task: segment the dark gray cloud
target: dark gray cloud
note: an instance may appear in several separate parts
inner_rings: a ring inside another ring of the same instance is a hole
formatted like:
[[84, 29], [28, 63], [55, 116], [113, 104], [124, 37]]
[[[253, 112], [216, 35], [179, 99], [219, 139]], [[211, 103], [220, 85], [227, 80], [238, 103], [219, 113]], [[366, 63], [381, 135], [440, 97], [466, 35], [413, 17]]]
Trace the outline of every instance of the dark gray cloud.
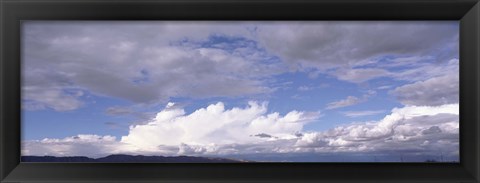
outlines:
[[445, 55], [444, 52], [440, 55], [450, 59], [457, 56], [458, 42], [458, 23], [450, 22], [386, 22], [331, 22], [326, 21], [322, 22], [304, 22], [276, 23], [266, 24], [258, 29], [259, 41], [270, 51], [280, 56], [289, 62], [295, 65], [301, 63], [301, 66], [312, 67], [323, 69], [334, 67], [360, 65], [368, 63], [380, 56], [391, 55], [403, 56], [418, 55], [428, 55], [433, 54], [438, 56], [437, 49], [442, 49], [446, 46], [449, 54]]
[[[258, 30], [258, 39], [268, 51], [277, 55], [294, 69], [308, 71], [314, 77], [320, 73], [326, 73], [340, 80], [356, 83], [362, 83], [375, 78], [386, 77], [403, 80], [420, 80], [433, 74], [439, 74], [438, 63], [445, 63], [451, 59], [458, 58], [458, 32], [459, 28], [457, 22], [424, 22], [420, 21], [414, 22], [363, 22], [359, 21], [351, 22], [307, 22], [271, 23], [260, 26]], [[418, 67], [422, 68], [398, 73], [394, 67], [401, 66]], [[396, 59], [386, 59], [387, 55]], [[426, 63], [434, 59], [433, 63]]]
[[396, 96], [400, 102], [406, 105], [416, 105], [423, 106], [421, 105], [435, 106], [439, 105], [455, 103], [459, 103], [459, 78], [458, 73], [439, 77], [432, 78], [424, 81], [419, 81], [412, 84], [409, 84], [399, 87], [392, 91], [392, 94]]
[[[65, 91], [69, 88], [86, 91], [90, 94], [124, 99], [136, 103], [156, 104], [168, 101], [170, 97], [188, 97], [199, 98], [225, 96], [231, 97], [269, 93], [274, 90], [266, 80], [273, 75], [293, 70], [300, 70], [314, 68], [345, 81], [360, 83], [379, 77], [389, 77], [408, 80], [412, 78], [425, 79], [442, 72], [440, 70], [425, 66], [415, 70], [395, 74], [388, 68], [354, 68], [359, 65], [382, 64], [377, 57], [389, 55], [402, 58], [388, 62], [393, 65], [417, 63], [426, 58], [433, 58], [441, 62], [447, 59], [458, 57], [458, 24], [451, 22], [286, 22], [279, 23], [271, 22], [115, 22], [56, 22], [30, 21], [23, 24], [23, 64], [25, 73], [24, 78], [25, 87], [36, 86], [35, 90], [41, 91], [52, 98], [52, 89], [59, 94], [50, 102], [38, 100], [43, 96], [31, 96], [34, 91], [24, 90], [26, 99], [30, 101], [25, 108], [37, 109], [50, 108], [57, 110], [72, 110], [82, 106], [80, 98], [69, 94]], [[228, 46], [224, 44], [215, 44], [208, 48], [201, 47], [202, 41], [207, 41], [210, 35], [218, 35], [236, 37], [244, 37], [247, 41], [233, 43]], [[54, 101], [61, 97], [70, 99], [69, 105], [62, 104], [56, 105]], [[281, 57], [282, 63], [265, 63], [275, 56]], [[421, 78], [414, 76], [432, 70], [429, 74], [421, 74]], [[318, 74], [311, 73], [312, 77]]]
[[[74, 87], [80, 90], [86, 90], [91, 94], [125, 99], [137, 103], [156, 103], [168, 101], [169, 97], [191, 97], [198, 98], [222, 96], [232, 97], [272, 92], [265, 79], [272, 75], [288, 71], [285, 62], [293, 70], [312, 67], [321, 70], [332, 68], [328, 73], [341, 80], [360, 83], [379, 77], [409, 78], [430, 69], [423, 66], [421, 70], [393, 74], [388, 68], [352, 68], [357, 66], [382, 63], [377, 60], [378, 56], [393, 55], [399, 57], [411, 58], [413, 54], [420, 58], [434, 58], [441, 62], [447, 59], [458, 57], [458, 24], [451, 22], [288, 22], [277, 23], [273, 22], [108, 22], [55, 22], [31, 21], [23, 23], [23, 57], [25, 74], [24, 79], [25, 86], [36, 86], [38, 90], [51, 91], [54, 87], [59, 97], [69, 96], [64, 90], [68, 87]], [[258, 47], [250, 42], [237, 42], [235, 47], [217, 44], [209, 48], [203, 48], [197, 44], [207, 40], [210, 35], [241, 37], [259, 42]], [[80, 107], [78, 97], [70, 96], [71, 105], [62, 109], [30, 95], [28, 90], [25, 98], [31, 100], [27, 108], [52, 108], [58, 110], [70, 110]], [[261, 60], [272, 58], [278, 55], [284, 63], [268, 64]], [[397, 59], [388, 64], [397, 64], [411, 63], [411, 59]], [[264, 48], [267, 52], [262, 51], [257, 48]]]
[[124, 107], [114, 106], [115, 107], [110, 107], [106, 109], [105, 113], [111, 115], [128, 115], [134, 113], [134, 111], [128, 108]]
[[254, 135], [253, 136], [261, 138], [270, 138], [274, 137], [270, 135], [265, 133], [262, 133]]
[[32, 110], [40, 110], [44, 109], [49, 108], [53, 109], [57, 111], [67, 111], [77, 109], [85, 104], [77, 98], [83, 96], [83, 91], [66, 92], [56, 88], [38, 87], [32, 86], [30, 87], [26, 87], [22, 88], [22, 97], [25, 101], [21, 104], [23, 109]]
[[[258, 59], [265, 59], [265, 55], [251, 54], [253, 48], [247, 47], [241, 47], [233, 52], [228, 52], [222, 49], [212, 48], [203, 48], [196, 46], [172, 46], [171, 43], [186, 39], [191, 39], [193, 45], [198, 41], [204, 41], [211, 35], [220, 32], [226, 36], [247, 35], [246, 30], [236, 29], [227, 23], [219, 25], [215, 23], [178, 23], [146, 22], [142, 23], [122, 22], [26, 22], [23, 26], [23, 48], [24, 82], [25, 99], [33, 101], [29, 108], [52, 108], [59, 111], [76, 109], [81, 106], [79, 98], [74, 96], [70, 96], [70, 105], [60, 104], [54, 107], [55, 100], [46, 101], [40, 100], [44, 96], [32, 96], [39, 95], [37, 91], [48, 91], [51, 96], [53, 91], [57, 92], [56, 97], [64, 99], [69, 96], [66, 91], [69, 87], [74, 87], [88, 92], [95, 95], [124, 99], [135, 103], [154, 104], [168, 101], [170, 97], [188, 97], [199, 98], [225, 96], [232, 97], [271, 92], [270, 88], [266, 87], [263, 78], [280, 71], [281, 67], [258, 63]], [[29, 90], [35, 85], [34, 91]]]
[[431, 134], [437, 134], [442, 132], [442, 130], [437, 126], [433, 126], [427, 129], [422, 131], [423, 136], [424, 135]]

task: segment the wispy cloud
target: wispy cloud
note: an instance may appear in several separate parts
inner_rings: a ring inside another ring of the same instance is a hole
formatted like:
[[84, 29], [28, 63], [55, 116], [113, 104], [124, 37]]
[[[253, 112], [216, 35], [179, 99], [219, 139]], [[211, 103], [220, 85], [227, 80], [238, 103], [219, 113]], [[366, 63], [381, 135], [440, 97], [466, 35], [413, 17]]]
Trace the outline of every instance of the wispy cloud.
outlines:
[[125, 107], [115, 106], [114, 107], [110, 107], [105, 110], [105, 113], [109, 115], [116, 115], [114, 116], [121, 115], [128, 115], [134, 113], [134, 111], [130, 109]]
[[325, 83], [323, 83], [319, 85], [313, 85], [315, 86], [309, 85], [303, 85], [298, 87], [297, 90], [300, 91], [310, 91], [316, 89], [325, 88], [329, 87], [329, 84]]
[[388, 71], [383, 69], [372, 68], [366, 69], [362, 69], [342, 68], [344, 69], [339, 69], [335, 71], [332, 75], [336, 76], [338, 79], [350, 82], [356, 83], [360, 83], [373, 79], [381, 77], [386, 77], [391, 75], [392, 74]]
[[380, 114], [386, 112], [385, 110], [367, 110], [363, 111], [346, 111], [342, 112], [345, 116], [352, 117], [357, 117], [368, 116]]
[[374, 90], [366, 90], [368, 91], [364, 91], [364, 95], [361, 98], [353, 96], [349, 96], [344, 99], [337, 101], [332, 102], [327, 104], [326, 110], [327, 109], [333, 109], [351, 106], [354, 105], [367, 101], [369, 98], [377, 94], [378, 93]]
[[354, 105], [362, 102], [363, 100], [354, 96], [348, 96], [347, 98], [327, 104], [326, 110], [327, 109], [333, 109], [345, 107]]
[[312, 87], [306, 86], [302, 86], [298, 87], [298, 90], [301, 91], [307, 91], [312, 90]]

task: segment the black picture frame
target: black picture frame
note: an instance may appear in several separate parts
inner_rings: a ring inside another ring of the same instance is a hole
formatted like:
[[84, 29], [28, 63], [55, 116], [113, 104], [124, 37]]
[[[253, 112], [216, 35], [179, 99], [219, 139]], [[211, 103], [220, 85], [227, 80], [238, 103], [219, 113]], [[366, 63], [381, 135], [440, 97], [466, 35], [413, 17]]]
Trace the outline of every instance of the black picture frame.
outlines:
[[[0, 182], [225, 182], [480, 182], [479, 107], [480, 77], [480, 32], [479, 28], [480, 18], [480, 3], [476, 0], [251, 0], [138, 0], [0, 0], [1, 40], [0, 59]], [[21, 120], [20, 95], [21, 88], [20, 69], [20, 26], [22, 20], [460, 20], [460, 163], [280, 163], [169, 164], [123, 163], [20, 163]]]

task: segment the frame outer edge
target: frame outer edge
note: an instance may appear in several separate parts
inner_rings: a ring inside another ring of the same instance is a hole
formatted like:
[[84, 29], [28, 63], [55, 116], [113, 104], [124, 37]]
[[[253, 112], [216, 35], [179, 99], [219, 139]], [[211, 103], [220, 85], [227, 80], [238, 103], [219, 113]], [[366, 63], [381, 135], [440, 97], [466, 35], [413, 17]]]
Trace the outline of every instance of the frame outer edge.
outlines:
[[[469, 10], [465, 14], [460, 21], [460, 61], [467, 59], [468, 61], [460, 65], [460, 121], [472, 123], [467, 126], [460, 124], [460, 162], [469, 175], [473, 178], [472, 182], [480, 183], [480, 153], [479, 155], [480, 145], [478, 141], [480, 138], [480, 114], [478, 110], [480, 110], [480, 61], [479, 57], [480, 35], [479, 23], [480, 19], [480, 5], [479, 1]], [[466, 156], [473, 156], [474, 159], [467, 161], [463, 157]], [[475, 130], [466, 133], [466, 128], [472, 128]], [[467, 85], [472, 84], [474, 85], [467, 88]], [[469, 117], [465, 117], [466, 114], [470, 115]], [[469, 140], [473, 138], [477, 140]], [[465, 97], [472, 97], [466, 99]], [[468, 78], [469, 82], [466, 81]]]
[[[0, 182], [3, 182], [6, 176], [6, 169], [4, 164], [5, 156], [5, 150], [4, 142], [7, 140], [5, 130], [6, 132], [4, 118], [5, 111], [3, 102], [5, 97], [4, 90], [4, 81], [6, 81], [5, 72], [6, 68], [4, 67], [5, 63], [4, 49], [8, 49], [3, 45], [6, 44], [4, 40], [3, 33], [5, 21], [4, 11], [3, 11], [5, 3], [10, 1], [8, 0], [0, 0], [0, 41], [1, 39], [0, 48]], [[475, 54], [476, 67], [476, 71], [474, 75], [476, 83], [475, 86], [478, 93], [480, 90], [480, 83], [478, 83], [480, 76], [480, 50], [478, 49], [480, 45], [480, 28], [478, 23], [480, 20], [480, 4], [477, 0], [477, 4], [470, 10], [474, 15], [474, 20], [478, 22], [475, 25], [475, 40], [471, 40], [474, 42], [476, 51]], [[471, 173], [475, 178], [475, 182], [480, 182], [480, 154], [478, 154], [480, 148], [480, 144], [477, 143], [474, 147], [477, 153], [476, 157], [475, 168]], [[476, 131], [475, 136], [478, 140], [480, 136], [480, 121], [478, 121], [480, 118], [480, 114], [478, 111], [475, 116], [477, 119], [476, 124]], [[480, 110], [480, 101], [478, 101], [479, 94], [474, 95], [476, 100], [475, 107]]]
[[[17, 123], [12, 123], [12, 119], [20, 119], [19, 116], [15, 116], [15, 108], [17, 105], [9, 106], [7, 109], [7, 104], [11, 104], [17, 99], [12, 96], [13, 91], [17, 91], [15, 95], [20, 96], [20, 88], [16, 88], [16, 84], [11, 84], [17, 82], [20, 84], [19, 79], [16, 75], [11, 74], [15, 72], [16, 64], [20, 64], [14, 60], [20, 61], [18, 53], [19, 53], [20, 46], [19, 33], [19, 27], [17, 27], [19, 18], [18, 13], [10, 9], [14, 3], [7, 0], [0, 0], [0, 82], [0, 183], [7, 182], [12, 182], [7, 180], [9, 176], [19, 164], [19, 158], [14, 155], [20, 153], [19, 142], [16, 140], [20, 138], [19, 129], [21, 121]], [[7, 44], [12, 42], [13, 39], [19, 43], [8, 47]], [[8, 37], [4, 35], [9, 32], [18, 32]], [[21, 106], [17, 106], [19, 111]], [[19, 136], [14, 136], [17, 132]]]
[[[4, 135], [3, 130], [5, 129], [3, 123], [4, 123], [3, 116], [3, 101], [3, 90], [4, 92], [3, 85], [3, 71], [4, 67], [3, 64], [4, 60], [3, 47], [4, 42], [3, 35], [3, 31], [4, 25], [3, 27], [4, 21], [4, 15], [3, 17], [4, 12], [3, 10], [4, 0], [0, 0], [0, 42], [1, 40], [0, 47], [0, 162], [5, 162], [4, 161], [4, 151], [3, 146], [5, 138], [3, 137]], [[2, 163], [0, 165], [0, 182], [2, 182], [5, 177], [4, 172], [4, 164]]]
[[[475, 85], [475, 106], [477, 111], [476, 114], [476, 120], [474, 124], [476, 125], [474, 137], [478, 140], [480, 139], [480, 110], [480, 94], [480, 54], [480, 1], [477, 0], [477, 2], [473, 8], [469, 10], [465, 16], [470, 16], [472, 19], [470, 23], [474, 22], [474, 39], [471, 45], [475, 50], [473, 50], [475, 54], [473, 54], [474, 58], [471, 60], [475, 62], [475, 73], [474, 77]], [[473, 172], [470, 172], [474, 178], [474, 182], [480, 183], [480, 143], [477, 142], [473, 148], [476, 154], [475, 155], [474, 170], [470, 170]]]
[[[475, 25], [476, 33], [476, 37], [477, 39], [475, 40], [476, 44], [476, 49], [477, 49], [476, 53], [477, 69], [476, 75], [477, 79], [477, 110], [479, 110], [480, 110], [480, 99], [478, 95], [480, 95], [478, 92], [480, 92], [480, 83], [478, 83], [480, 79], [480, 1], [477, 1], [477, 3], [473, 8], [476, 12], [475, 19], [476, 23]], [[478, 141], [475, 147], [477, 152], [476, 157], [477, 162], [475, 162], [477, 168], [474, 176], [476, 180], [475, 181], [480, 183], [480, 145]], [[477, 112], [477, 122], [476, 120], [477, 128], [477, 141], [480, 139], [480, 112], [478, 111]]]
[[[475, 35], [475, 40], [472, 40], [473, 44], [474, 42], [475, 56], [474, 60], [476, 63], [475, 82], [476, 88], [476, 110], [480, 110], [480, 74], [480, 18], [480, 1], [477, 1], [477, 2], [474, 7], [470, 10], [473, 14], [474, 13], [472, 16], [474, 22], [476, 22], [474, 27]], [[474, 181], [478, 183], [480, 183], [480, 143], [477, 142], [473, 148], [475, 148], [476, 154], [476, 162], [474, 162], [475, 166], [475, 171], [471, 172], [475, 180]], [[476, 132], [475, 137], [478, 141], [480, 138], [480, 111], [477, 111], [475, 125], [476, 123]]]

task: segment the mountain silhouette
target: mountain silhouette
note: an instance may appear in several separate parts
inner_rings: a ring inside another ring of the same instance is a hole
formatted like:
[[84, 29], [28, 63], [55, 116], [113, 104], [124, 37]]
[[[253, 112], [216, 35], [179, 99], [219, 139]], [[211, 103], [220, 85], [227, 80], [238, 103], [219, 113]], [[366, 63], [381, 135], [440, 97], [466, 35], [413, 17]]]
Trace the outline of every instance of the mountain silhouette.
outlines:
[[144, 162], [153, 163], [239, 163], [247, 161], [222, 158], [201, 157], [189, 156], [154, 156], [132, 155], [128, 155], [118, 154], [116, 155], [110, 155], [105, 157], [99, 158], [92, 158], [81, 156], [62, 157], [48, 156], [22, 156], [21, 159], [22, 162], [117, 162], [115, 163], [124, 162], [129, 162], [140, 163]]

